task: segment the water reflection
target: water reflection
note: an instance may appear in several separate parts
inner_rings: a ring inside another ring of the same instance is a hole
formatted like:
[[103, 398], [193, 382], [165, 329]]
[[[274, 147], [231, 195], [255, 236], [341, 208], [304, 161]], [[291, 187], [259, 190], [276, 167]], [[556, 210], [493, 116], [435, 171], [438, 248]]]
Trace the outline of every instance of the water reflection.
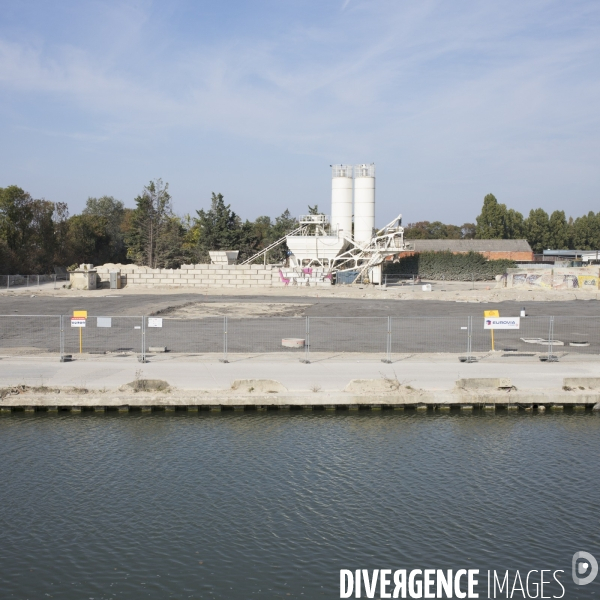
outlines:
[[[600, 417], [590, 414], [463, 413], [423, 413], [415, 411], [280, 412], [258, 413], [169, 413], [16, 415], [0, 419], [0, 498], [3, 508], [0, 535], [0, 588], [3, 598], [138, 598], [336, 598], [339, 568], [570, 568], [570, 558], [577, 549], [598, 549], [597, 507], [599, 484]], [[596, 584], [567, 597], [587, 598]]]

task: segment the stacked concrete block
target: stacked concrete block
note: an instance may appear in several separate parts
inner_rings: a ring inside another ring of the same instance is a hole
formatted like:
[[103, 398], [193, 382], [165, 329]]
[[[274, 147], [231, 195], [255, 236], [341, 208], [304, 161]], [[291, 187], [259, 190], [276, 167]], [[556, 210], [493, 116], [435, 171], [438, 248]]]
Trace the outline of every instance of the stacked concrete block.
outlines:
[[267, 287], [284, 285], [280, 280], [278, 268], [273, 268], [269, 265], [194, 264], [182, 265], [180, 269], [154, 269], [132, 265], [121, 265], [108, 264], [97, 267], [97, 271], [103, 282], [108, 280], [110, 271], [119, 269], [124, 277], [128, 287], [138, 286], [195, 287]]

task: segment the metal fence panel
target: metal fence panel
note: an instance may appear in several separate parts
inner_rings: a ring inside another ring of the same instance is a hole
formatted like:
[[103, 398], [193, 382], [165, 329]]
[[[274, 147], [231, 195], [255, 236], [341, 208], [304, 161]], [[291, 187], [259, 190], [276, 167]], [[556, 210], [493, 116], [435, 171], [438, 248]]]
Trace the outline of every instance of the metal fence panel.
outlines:
[[82, 353], [120, 353], [125, 352], [142, 353], [142, 317], [112, 317], [88, 316], [86, 320], [86, 326], [82, 328], [72, 326], [70, 316], [64, 316], [64, 353], [69, 354], [78, 354], [81, 347]]
[[573, 353], [600, 354], [600, 317], [576, 317], [563, 316], [559, 317], [554, 317], [553, 330], [554, 334], [553, 339], [564, 344], [562, 345], [553, 345], [553, 351], [566, 351]]
[[210, 317], [195, 319], [162, 318], [146, 317], [145, 332], [146, 351], [150, 351], [150, 347], [166, 347], [169, 352], [182, 353], [223, 353], [224, 322], [226, 320], [222, 317]]
[[0, 348], [6, 351], [10, 349], [13, 353], [24, 354], [35, 352], [60, 352], [60, 315], [43, 316], [10, 315], [8, 316], [0, 316]]
[[388, 317], [309, 317], [310, 352], [346, 352], [377, 353], [386, 354], [387, 348]]
[[[468, 353], [469, 331], [471, 326], [471, 351], [475, 353], [488, 352], [492, 349], [492, 331], [484, 329], [484, 317], [353, 317], [285, 317], [251, 318], [212, 317], [193, 319], [183, 319], [143, 317], [110, 317], [88, 316], [84, 328], [72, 327], [70, 314], [62, 317], [64, 333], [61, 339], [61, 316], [0, 315], [0, 349], [16, 354], [61, 352], [61, 341], [66, 354], [91, 353], [143, 353], [144, 343], [146, 353], [153, 347], [163, 347], [174, 353], [215, 353], [227, 357], [227, 353], [253, 354], [262, 353], [294, 353], [304, 360], [311, 353], [372, 353], [388, 359], [392, 354], [415, 353]], [[536, 317], [521, 317], [519, 330], [494, 330], [494, 350], [523, 353], [577, 353], [600, 354], [600, 317]], [[300, 345], [286, 348], [282, 343], [285, 338], [300, 339]]]
[[[516, 351], [520, 353], [548, 352], [548, 345], [542, 342], [549, 340], [550, 324], [550, 317], [528, 317], [520, 319], [520, 330], [503, 330], [499, 329], [493, 330], [494, 345], [495, 351]], [[492, 330], [484, 329], [485, 317], [473, 317], [472, 352], [486, 352], [492, 350]]]
[[229, 353], [269, 353], [274, 352], [301, 353], [305, 351], [304, 347], [290, 348], [282, 346], [282, 340], [287, 338], [306, 339], [306, 318], [298, 317], [241, 318], [233, 318], [227, 317], [227, 349]]
[[468, 317], [434, 317], [402, 318], [392, 317], [391, 322], [391, 353], [430, 353], [434, 352], [463, 353], [467, 352], [468, 336]]

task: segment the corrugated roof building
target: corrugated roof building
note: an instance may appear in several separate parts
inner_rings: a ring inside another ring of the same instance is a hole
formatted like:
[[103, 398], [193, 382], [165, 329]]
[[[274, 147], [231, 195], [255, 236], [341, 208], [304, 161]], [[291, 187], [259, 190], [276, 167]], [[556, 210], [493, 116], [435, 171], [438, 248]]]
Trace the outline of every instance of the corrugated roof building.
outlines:
[[406, 256], [421, 252], [437, 252], [448, 251], [455, 253], [477, 252], [489, 259], [508, 259], [518, 261], [533, 261], [533, 252], [527, 241], [522, 239], [513, 240], [505, 239], [424, 239], [422, 240], [404, 240], [408, 248], [398, 256]]

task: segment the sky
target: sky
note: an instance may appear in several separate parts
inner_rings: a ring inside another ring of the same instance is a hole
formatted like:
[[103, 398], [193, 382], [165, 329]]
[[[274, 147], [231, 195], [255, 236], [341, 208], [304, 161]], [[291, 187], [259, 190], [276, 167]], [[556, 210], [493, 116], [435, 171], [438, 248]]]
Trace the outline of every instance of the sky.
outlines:
[[559, 209], [574, 217], [600, 208], [600, 3], [596, 0], [415, 1], [393, 0], [171, 0], [167, 1], [135, 0], [3, 0], [0, 21], [0, 187], [16, 184], [38, 198], [69, 203], [71, 215], [81, 210], [89, 196], [113, 195], [129, 206], [152, 178], [167, 181], [178, 215], [209, 207], [211, 192], [221, 193], [242, 218], [275, 217], [288, 208], [294, 215], [303, 214], [310, 203], [330, 212], [331, 164], [376, 163], [376, 216], [380, 227], [402, 212], [405, 223], [426, 220], [460, 224], [475, 220], [487, 192], [526, 215], [531, 208]]

